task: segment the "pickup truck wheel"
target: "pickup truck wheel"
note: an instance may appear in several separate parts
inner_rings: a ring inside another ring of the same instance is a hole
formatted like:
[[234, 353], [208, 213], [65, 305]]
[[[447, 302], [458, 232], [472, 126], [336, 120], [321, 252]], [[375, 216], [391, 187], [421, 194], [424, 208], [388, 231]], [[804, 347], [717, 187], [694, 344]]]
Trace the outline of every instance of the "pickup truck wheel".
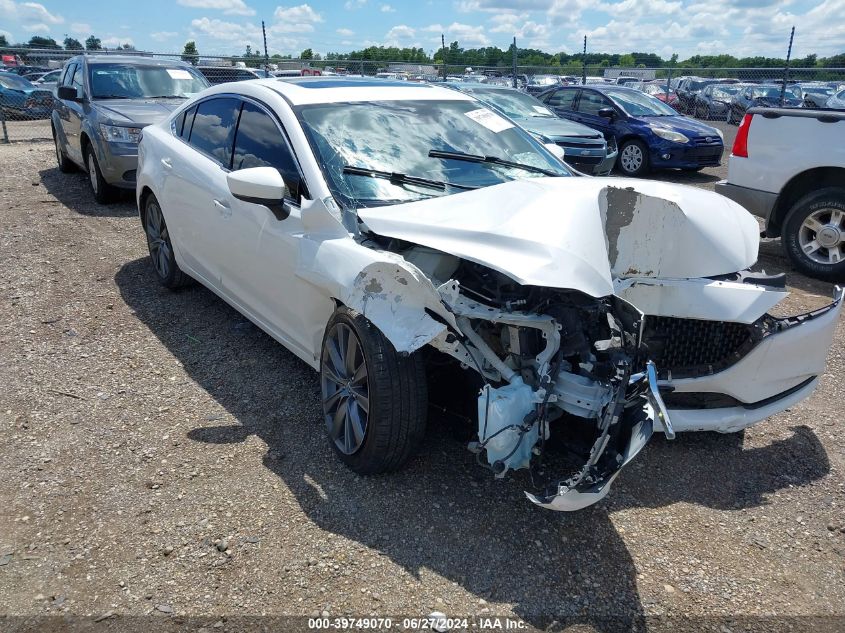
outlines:
[[175, 259], [174, 251], [167, 226], [160, 206], [154, 195], [150, 194], [144, 201], [144, 226], [151, 260], [157, 277], [160, 283], [169, 289], [174, 289], [191, 284], [193, 280], [180, 269]]
[[644, 175], [649, 170], [647, 148], [643, 143], [637, 140], [628, 140], [622, 144], [619, 150], [619, 155], [617, 163], [620, 169], [625, 176], [636, 177]]
[[809, 276], [832, 282], [845, 282], [845, 188], [829, 187], [806, 195], [795, 203], [786, 216], [783, 227], [783, 243], [787, 254], [797, 268]]
[[104, 179], [94, 151], [89, 144], [86, 150], [86, 165], [88, 172], [92, 192], [96, 201], [101, 204], [107, 204], [113, 202], [117, 196], [118, 190]]
[[419, 352], [402, 357], [381, 332], [362, 315], [345, 307], [340, 307], [329, 321], [323, 341], [321, 359], [321, 390], [324, 418], [331, 446], [342, 461], [352, 470], [365, 476], [398, 469], [411, 457], [421, 442], [425, 431], [427, 408], [427, 389], [422, 356]]
[[57, 134], [54, 128], [52, 129], [58, 168], [63, 173], [70, 173], [76, 170], [73, 162], [68, 159], [63, 150]]

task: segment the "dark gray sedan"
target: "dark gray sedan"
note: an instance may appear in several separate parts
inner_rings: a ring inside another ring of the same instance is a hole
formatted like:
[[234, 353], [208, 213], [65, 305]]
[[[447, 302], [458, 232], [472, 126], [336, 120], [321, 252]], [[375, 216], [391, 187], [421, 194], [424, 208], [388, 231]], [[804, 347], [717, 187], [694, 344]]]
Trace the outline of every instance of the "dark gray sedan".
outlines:
[[92, 191], [98, 203], [107, 203], [114, 199], [118, 189], [135, 189], [138, 145], [142, 128], [164, 119], [187, 98], [209, 86], [208, 81], [190, 65], [177, 61], [152, 59], [147, 57], [110, 55], [96, 56], [80, 55], [70, 59], [65, 65], [57, 87], [51, 120], [59, 170], [67, 172], [79, 167], [88, 172]]
[[541, 141], [555, 144], [564, 149], [565, 154], [564, 161], [578, 171], [591, 175], [607, 175], [612, 171], [618, 154], [614, 140], [607, 141], [600, 132], [579, 123], [560, 118], [545, 105], [534, 97], [509, 87], [484, 84], [472, 84], [455, 82], [446, 84], [447, 87], [469, 94], [504, 114]]

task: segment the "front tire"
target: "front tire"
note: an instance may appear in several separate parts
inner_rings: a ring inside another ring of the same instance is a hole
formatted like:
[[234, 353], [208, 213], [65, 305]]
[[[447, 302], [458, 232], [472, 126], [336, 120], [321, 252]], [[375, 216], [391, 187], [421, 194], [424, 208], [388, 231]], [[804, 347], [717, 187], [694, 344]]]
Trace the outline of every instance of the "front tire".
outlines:
[[101, 204], [109, 204], [115, 200], [118, 192], [116, 188], [109, 184], [104, 178], [101, 171], [94, 151], [90, 144], [86, 147], [86, 165], [89, 177], [89, 181], [95, 200]]
[[328, 323], [323, 342], [321, 358], [321, 389], [324, 417], [330, 444], [340, 459], [357, 474], [368, 475], [397, 470], [413, 455], [422, 441], [425, 431], [427, 408], [427, 388], [422, 355], [416, 352], [402, 357], [377, 327], [362, 315], [345, 307], [339, 307]]
[[144, 227], [151, 259], [156, 276], [161, 284], [170, 289], [174, 289], [188, 285], [192, 282], [191, 278], [180, 269], [175, 259], [174, 251], [167, 226], [160, 206], [154, 195], [150, 194], [144, 201]]
[[625, 175], [631, 177], [638, 177], [644, 175], [649, 170], [648, 157], [648, 153], [645, 144], [637, 140], [627, 140], [619, 149], [619, 156], [617, 160], [620, 170]]
[[845, 188], [837, 187], [828, 187], [809, 194], [798, 200], [789, 211], [783, 224], [782, 239], [785, 251], [796, 268], [809, 276], [831, 282], [845, 282]]

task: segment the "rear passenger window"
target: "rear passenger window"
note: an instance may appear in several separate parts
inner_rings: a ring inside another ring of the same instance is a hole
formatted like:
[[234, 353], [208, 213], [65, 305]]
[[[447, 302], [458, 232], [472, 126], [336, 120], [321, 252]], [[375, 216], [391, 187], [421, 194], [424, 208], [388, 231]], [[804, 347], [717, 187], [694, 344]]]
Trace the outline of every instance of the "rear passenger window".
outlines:
[[178, 116], [174, 122], [174, 134], [187, 140], [190, 134], [191, 128], [196, 110], [196, 106], [194, 106], [184, 111]]
[[281, 131], [273, 118], [256, 105], [246, 102], [243, 107], [236, 135], [232, 169], [236, 170], [264, 166], [274, 167], [279, 171], [290, 191], [292, 199], [298, 202], [300, 197], [299, 184], [300, 179], [294, 157]]
[[578, 91], [576, 90], [558, 90], [551, 95], [547, 100], [547, 104], [551, 106], [572, 110], [575, 97]]
[[231, 163], [233, 139], [241, 102], [237, 99], [231, 98], [216, 98], [198, 103], [189, 138], [189, 144], [220, 163], [228, 169]]

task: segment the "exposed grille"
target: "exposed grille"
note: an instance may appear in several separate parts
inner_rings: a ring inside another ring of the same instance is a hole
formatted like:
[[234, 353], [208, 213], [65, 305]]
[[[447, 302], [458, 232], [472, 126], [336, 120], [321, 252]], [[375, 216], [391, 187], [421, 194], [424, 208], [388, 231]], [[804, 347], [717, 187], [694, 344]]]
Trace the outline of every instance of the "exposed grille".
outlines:
[[752, 349], [758, 338], [756, 326], [738, 323], [654, 316], [646, 316], [645, 323], [644, 342], [648, 348], [650, 357], [656, 364], [663, 379], [671, 372], [672, 378], [679, 378], [706, 375], [720, 371], [735, 363]]

